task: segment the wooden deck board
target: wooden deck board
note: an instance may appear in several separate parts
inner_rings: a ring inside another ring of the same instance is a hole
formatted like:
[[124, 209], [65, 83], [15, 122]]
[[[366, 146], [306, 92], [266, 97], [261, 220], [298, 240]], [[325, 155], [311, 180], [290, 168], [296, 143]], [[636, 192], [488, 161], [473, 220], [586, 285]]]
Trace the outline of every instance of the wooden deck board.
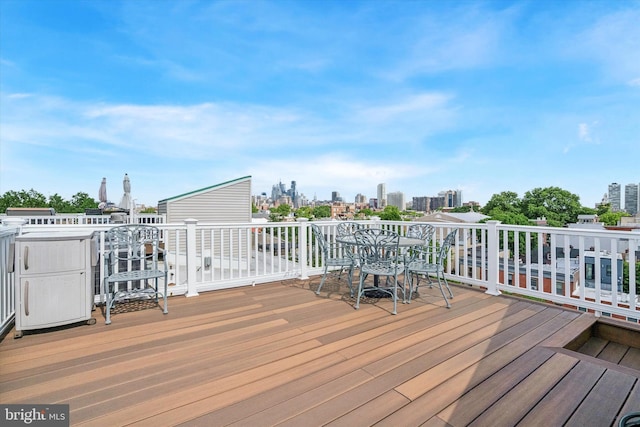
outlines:
[[[514, 387], [502, 379], [497, 382], [502, 387], [498, 389], [493, 388], [492, 382], [487, 380], [497, 373], [501, 375], [509, 374], [509, 364], [533, 348], [544, 349], [547, 353], [546, 358], [553, 356], [553, 351], [535, 345], [565, 325], [568, 320], [560, 315], [555, 315], [548, 323], [538, 322], [541, 327], [534, 328], [472, 364], [461, 370], [454, 364], [436, 366], [435, 369], [440, 370], [442, 379], [449, 375], [447, 379], [439, 383], [435, 377], [431, 383], [424, 386], [433, 386], [430, 390], [415, 399], [412, 403], [390, 415], [379, 424], [393, 426], [408, 420], [409, 425], [418, 425], [426, 421], [448, 406], [458, 402], [464, 402], [465, 393], [471, 391], [470, 399], [474, 400], [485, 395], [492, 396], [470, 419], [474, 419], [481, 412], [504, 394], [505, 390]], [[532, 362], [526, 358], [520, 359], [537, 366], [541, 362], [537, 359]], [[453, 366], [452, 371], [442, 370], [446, 366]], [[552, 308], [552, 312], [558, 311]]]
[[[7, 335], [0, 344], [0, 400], [4, 403], [69, 403], [72, 425], [100, 426], [147, 425], [221, 426], [226, 425], [431, 425], [436, 426], [519, 422], [534, 426], [551, 407], [555, 418], [572, 423], [590, 419], [592, 407], [597, 407], [602, 420], [614, 420], [639, 405], [638, 348], [607, 343], [598, 350], [607, 360], [590, 363], [590, 356], [561, 349], [597, 321], [593, 316], [514, 298], [490, 296], [467, 287], [455, 287], [451, 310], [444, 308], [442, 299], [426, 292], [410, 304], [398, 304], [398, 315], [391, 316], [389, 299], [366, 301], [355, 311], [344, 281], [328, 281], [320, 295], [314, 293], [320, 277], [305, 281], [297, 280], [204, 293], [196, 298], [171, 297], [167, 316], [156, 307], [115, 313], [112, 325], [105, 325], [100, 309], [95, 314], [97, 325], [55, 328], [41, 333], [27, 333], [18, 341]], [[609, 325], [605, 329], [617, 334]]]
[[597, 383], [588, 395], [581, 403], [568, 421], [568, 425], [592, 425], [597, 426], [612, 425], [616, 418], [616, 415], [625, 403], [629, 393], [639, 379], [614, 370], [607, 370], [600, 378]]
[[535, 407], [534, 409], [529, 412], [519, 424], [523, 426], [558, 425], [564, 425], [571, 416], [576, 407], [582, 402], [605, 371], [605, 368], [595, 369], [585, 363], [578, 363]]
[[563, 354], [556, 353], [542, 365], [493, 404], [469, 425], [474, 426], [485, 426], [489, 425], [498, 426], [516, 425], [529, 411], [531, 407], [537, 404], [578, 362], [574, 359]]
[[623, 358], [620, 362], [620, 365], [628, 367], [636, 370], [640, 370], [640, 348], [629, 347], [627, 352]]

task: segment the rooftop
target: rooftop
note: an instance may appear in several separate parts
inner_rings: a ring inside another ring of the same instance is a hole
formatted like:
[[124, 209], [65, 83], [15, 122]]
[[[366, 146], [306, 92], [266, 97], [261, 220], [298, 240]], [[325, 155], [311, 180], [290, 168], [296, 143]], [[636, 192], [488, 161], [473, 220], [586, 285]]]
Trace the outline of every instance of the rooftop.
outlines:
[[0, 398], [3, 403], [69, 403], [72, 426], [164, 425], [245, 425], [249, 426], [276, 425], [468, 425], [612, 425], [622, 415], [640, 407], [640, 329], [637, 325], [623, 324], [555, 306], [503, 296], [497, 298], [465, 286], [453, 286], [455, 296], [451, 309], [446, 309], [438, 290], [426, 288], [410, 305], [399, 305], [396, 317], [389, 314], [390, 300], [369, 300], [356, 311], [340, 281], [327, 281], [320, 296], [311, 291], [320, 283], [317, 275], [308, 280], [293, 279], [281, 282], [202, 293], [198, 298], [171, 297], [166, 317], [158, 307], [121, 306], [108, 327], [99, 308], [94, 315], [98, 324], [60, 328], [42, 333], [30, 333], [15, 341], [11, 332], [0, 343]]

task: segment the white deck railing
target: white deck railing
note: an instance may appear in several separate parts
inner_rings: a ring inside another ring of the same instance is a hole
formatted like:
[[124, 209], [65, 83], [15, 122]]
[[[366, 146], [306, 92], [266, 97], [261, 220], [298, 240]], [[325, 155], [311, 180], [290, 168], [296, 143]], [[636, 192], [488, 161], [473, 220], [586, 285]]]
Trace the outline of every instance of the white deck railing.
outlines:
[[[76, 214], [58, 214], [51, 216], [36, 215], [32, 216], [21, 216], [19, 219], [23, 220], [24, 224], [31, 225], [94, 225], [113, 224], [125, 222], [132, 222], [140, 224], [158, 225], [166, 222], [166, 216], [159, 214], [136, 214], [131, 217], [123, 213], [120, 216], [108, 214], [100, 215], [88, 215], [81, 212]], [[0, 222], [14, 219], [17, 217], [0, 214]]]
[[[458, 237], [446, 266], [446, 277], [450, 280], [485, 290], [489, 294], [513, 293], [606, 316], [611, 316], [635, 322], [640, 318], [640, 305], [635, 286], [624, 286], [623, 282], [634, 284], [640, 280], [634, 267], [625, 269], [625, 262], [632, 266], [639, 261], [636, 252], [640, 250], [640, 233], [584, 230], [565, 228], [513, 226], [490, 222], [485, 224], [434, 223], [436, 233], [431, 245], [438, 246], [450, 230], [458, 228]], [[154, 224], [161, 229], [165, 263], [167, 267], [170, 295], [196, 296], [201, 292], [232, 287], [252, 285], [293, 278], [305, 278], [322, 273], [322, 261], [319, 248], [313, 239], [308, 222], [250, 223], [225, 224], [217, 223], [199, 223], [195, 219], [179, 224]], [[13, 273], [9, 273], [9, 247], [15, 232], [0, 228], [0, 258], [3, 262], [0, 277], [0, 296], [2, 328], [7, 327], [13, 320], [14, 308]], [[21, 231], [48, 231], [89, 228], [100, 234], [100, 254], [105, 252], [104, 232], [114, 225], [76, 224], [26, 224]], [[363, 221], [367, 226], [388, 228], [404, 235], [411, 222]], [[101, 284], [106, 271], [101, 261], [96, 271], [96, 302], [104, 301]], [[328, 239], [335, 240], [337, 221], [317, 221]]]
[[5, 329], [13, 322], [15, 317], [14, 274], [12, 273], [13, 255], [11, 252], [12, 245], [19, 229], [6, 227], [0, 228], [0, 333], [4, 333]]

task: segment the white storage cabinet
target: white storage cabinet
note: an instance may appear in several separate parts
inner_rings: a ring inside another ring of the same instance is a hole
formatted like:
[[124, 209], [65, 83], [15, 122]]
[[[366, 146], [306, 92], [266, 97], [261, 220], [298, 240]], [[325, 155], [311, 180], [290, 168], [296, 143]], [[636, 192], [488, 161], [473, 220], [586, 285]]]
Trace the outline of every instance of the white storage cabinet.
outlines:
[[95, 320], [91, 316], [94, 305], [93, 279], [92, 268], [97, 265], [97, 242], [92, 231], [74, 232], [39, 232], [27, 233], [17, 237], [15, 241], [15, 281], [16, 285], [15, 300], [16, 313], [15, 318], [15, 338], [21, 337], [24, 330], [29, 330], [52, 327], [84, 321], [88, 324], [94, 324]]

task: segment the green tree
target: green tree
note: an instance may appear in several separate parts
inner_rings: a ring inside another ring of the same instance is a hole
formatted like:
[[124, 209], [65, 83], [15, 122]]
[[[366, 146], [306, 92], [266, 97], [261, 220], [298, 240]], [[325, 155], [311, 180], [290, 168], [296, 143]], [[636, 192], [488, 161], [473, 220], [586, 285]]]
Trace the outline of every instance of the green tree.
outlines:
[[253, 202], [251, 205], [252, 213], [256, 213], [259, 212], [259, 211], [255, 204]]
[[327, 205], [320, 205], [322, 206], [317, 206], [313, 208], [313, 217], [316, 218], [330, 218], [331, 216], [331, 207]]
[[269, 221], [272, 222], [280, 222], [282, 221], [282, 217], [279, 213], [272, 211], [269, 215]]
[[62, 198], [59, 194], [55, 193], [55, 194], [49, 197], [48, 206], [54, 209], [56, 213], [60, 213], [73, 212], [71, 205], [68, 201]]
[[598, 216], [599, 221], [604, 223], [606, 225], [613, 226], [617, 225], [622, 217], [631, 216], [625, 212], [614, 212], [608, 211]]
[[46, 198], [43, 194], [38, 192], [33, 189], [27, 191], [23, 190], [19, 191], [15, 191], [11, 190], [3, 194], [3, 195], [0, 199], [0, 212], [5, 212], [7, 208], [13, 207], [18, 208], [44, 208], [49, 207]]
[[79, 213], [83, 212], [87, 209], [98, 208], [98, 202], [92, 198], [86, 193], [82, 192], [79, 192], [72, 196], [71, 203], [71, 209], [73, 209], [73, 212], [77, 212]]
[[525, 193], [521, 203], [522, 213], [530, 219], [535, 219], [541, 217], [546, 217], [548, 225], [561, 227], [569, 223], [573, 223], [577, 221], [577, 217], [582, 208], [579, 200], [579, 196], [557, 187], [547, 187], [545, 188], [536, 188]]
[[482, 213], [489, 216], [492, 216], [492, 211], [496, 210], [505, 213], [507, 212], [522, 213], [521, 206], [521, 201], [519, 198], [517, 193], [509, 191], [505, 191], [497, 194], [494, 194], [485, 206], [481, 210]]
[[281, 204], [272, 210], [284, 217], [288, 216], [291, 212], [291, 206], [287, 204]]
[[22, 202], [19, 193], [15, 191], [11, 190], [4, 193], [0, 199], [0, 213], [6, 213], [7, 208], [14, 207], [22, 207]]
[[295, 211], [295, 216], [296, 218], [300, 217], [305, 218], [309, 218], [309, 219], [313, 217], [313, 213], [312, 209], [308, 206], [304, 206], [299, 208]]
[[360, 213], [364, 218], [370, 217], [373, 215], [373, 211], [372, 210], [368, 208], [364, 208], [359, 211], [359, 215]]
[[275, 222], [280, 222], [287, 216], [288, 216], [291, 211], [291, 207], [287, 204], [282, 204], [271, 209], [269, 217], [270, 217], [270, 221]]
[[383, 211], [379, 215], [381, 220], [395, 221], [399, 221], [402, 220], [399, 209], [395, 206], [390, 206], [390, 205], [385, 207]]
[[609, 203], [603, 203], [598, 206], [595, 213], [596, 213], [596, 215], [600, 216], [610, 211], [611, 209], [611, 204]]

